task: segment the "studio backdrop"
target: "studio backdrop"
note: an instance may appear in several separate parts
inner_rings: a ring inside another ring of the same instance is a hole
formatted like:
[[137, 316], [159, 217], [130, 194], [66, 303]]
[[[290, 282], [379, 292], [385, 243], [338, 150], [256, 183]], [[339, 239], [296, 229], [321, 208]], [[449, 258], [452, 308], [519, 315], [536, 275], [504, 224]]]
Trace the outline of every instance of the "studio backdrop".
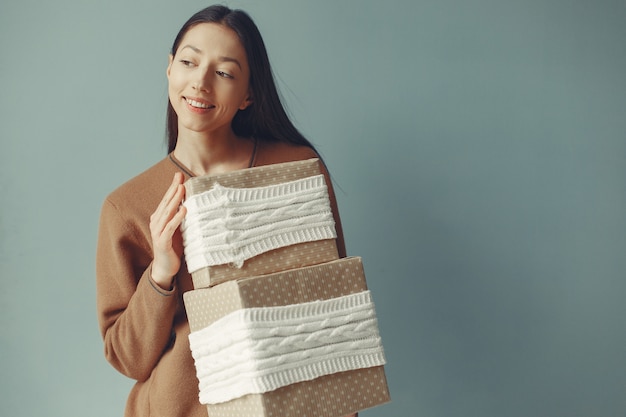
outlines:
[[[295, 123], [322, 153], [334, 180], [349, 254], [362, 257], [377, 311], [386, 357], [392, 403], [363, 412], [361, 416], [488, 417], [614, 417], [626, 414], [626, 254], [626, 5], [625, 1], [507, 0], [374, 1], [370, 0], [240, 0], [225, 3], [249, 11], [263, 34], [281, 93]], [[131, 0], [3, 0], [0, 9], [0, 272], [3, 281], [0, 293], [0, 416], [121, 416], [131, 382], [105, 362], [95, 307], [95, 247], [100, 207], [107, 193], [165, 156], [164, 131], [167, 99], [166, 70], [169, 49], [179, 27], [193, 13], [209, 4], [201, 1]]]

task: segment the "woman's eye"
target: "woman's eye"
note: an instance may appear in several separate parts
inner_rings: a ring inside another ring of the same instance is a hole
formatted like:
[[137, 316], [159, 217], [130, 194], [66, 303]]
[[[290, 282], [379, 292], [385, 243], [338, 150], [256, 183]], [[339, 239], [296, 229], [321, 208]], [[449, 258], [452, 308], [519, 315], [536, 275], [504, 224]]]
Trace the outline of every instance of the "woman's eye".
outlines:
[[193, 63], [191, 61], [183, 59], [180, 60], [181, 64], [188, 67], [193, 65]]
[[216, 71], [217, 75], [221, 76], [219, 77], [229, 78], [233, 78], [233, 76], [225, 72], [221, 71]]

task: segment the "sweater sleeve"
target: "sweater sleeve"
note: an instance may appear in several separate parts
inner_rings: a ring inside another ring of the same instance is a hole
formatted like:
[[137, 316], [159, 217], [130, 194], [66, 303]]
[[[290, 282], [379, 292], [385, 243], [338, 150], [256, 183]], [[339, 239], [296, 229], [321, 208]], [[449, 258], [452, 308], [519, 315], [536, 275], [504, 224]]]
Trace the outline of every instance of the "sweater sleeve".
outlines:
[[97, 311], [100, 328], [104, 342], [105, 358], [122, 374], [139, 381], [145, 381], [149, 376], [170, 342], [172, 331], [172, 325], [177, 306], [177, 291], [176, 287], [169, 291], [162, 290], [150, 277], [152, 254], [149, 242], [138, 226], [124, 217], [122, 211], [108, 199], [103, 204], [100, 221], [96, 259]]

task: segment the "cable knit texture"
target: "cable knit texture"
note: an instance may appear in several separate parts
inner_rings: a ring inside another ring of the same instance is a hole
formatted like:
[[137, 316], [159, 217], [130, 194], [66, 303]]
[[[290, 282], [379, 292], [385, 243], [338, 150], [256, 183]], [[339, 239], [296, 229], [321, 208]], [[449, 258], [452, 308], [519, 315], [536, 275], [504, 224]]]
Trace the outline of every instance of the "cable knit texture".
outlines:
[[200, 401], [204, 404], [217, 404], [247, 395], [268, 392], [281, 387], [335, 373], [383, 365], [385, 360], [373, 304], [369, 290], [358, 293], [332, 299], [286, 306], [240, 309], [222, 318], [208, 327], [190, 334], [189, 339], [199, 381]]
[[187, 266], [191, 273], [208, 266], [231, 264], [240, 268], [245, 261], [258, 255], [276, 249], [300, 243], [336, 238], [335, 225], [330, 205], [328, 191], [323, 174], [302, 179], [258, 188], [229, 188], [216, 184], [208, 191], [190, 196], [184, 204], [188, 212], [181, 228], [183, 236]]

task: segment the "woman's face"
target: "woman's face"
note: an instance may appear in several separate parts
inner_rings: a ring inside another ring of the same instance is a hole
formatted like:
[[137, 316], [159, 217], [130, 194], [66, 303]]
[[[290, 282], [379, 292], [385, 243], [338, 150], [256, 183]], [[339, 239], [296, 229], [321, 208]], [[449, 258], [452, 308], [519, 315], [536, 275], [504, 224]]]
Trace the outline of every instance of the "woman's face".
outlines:
[[249, 69], [245, 50], [235, 32], [223, 25], [212, 23], [201, 23], [190, 28], [184, 36], [174, 56], [171, 56], [167, 70], [169, 99], [178, 117], [179, 136], [187, 132], [215, 134], [231, 134], [231, 122], [237, 111], [245, 109], [251, 102], [249, 98]]

